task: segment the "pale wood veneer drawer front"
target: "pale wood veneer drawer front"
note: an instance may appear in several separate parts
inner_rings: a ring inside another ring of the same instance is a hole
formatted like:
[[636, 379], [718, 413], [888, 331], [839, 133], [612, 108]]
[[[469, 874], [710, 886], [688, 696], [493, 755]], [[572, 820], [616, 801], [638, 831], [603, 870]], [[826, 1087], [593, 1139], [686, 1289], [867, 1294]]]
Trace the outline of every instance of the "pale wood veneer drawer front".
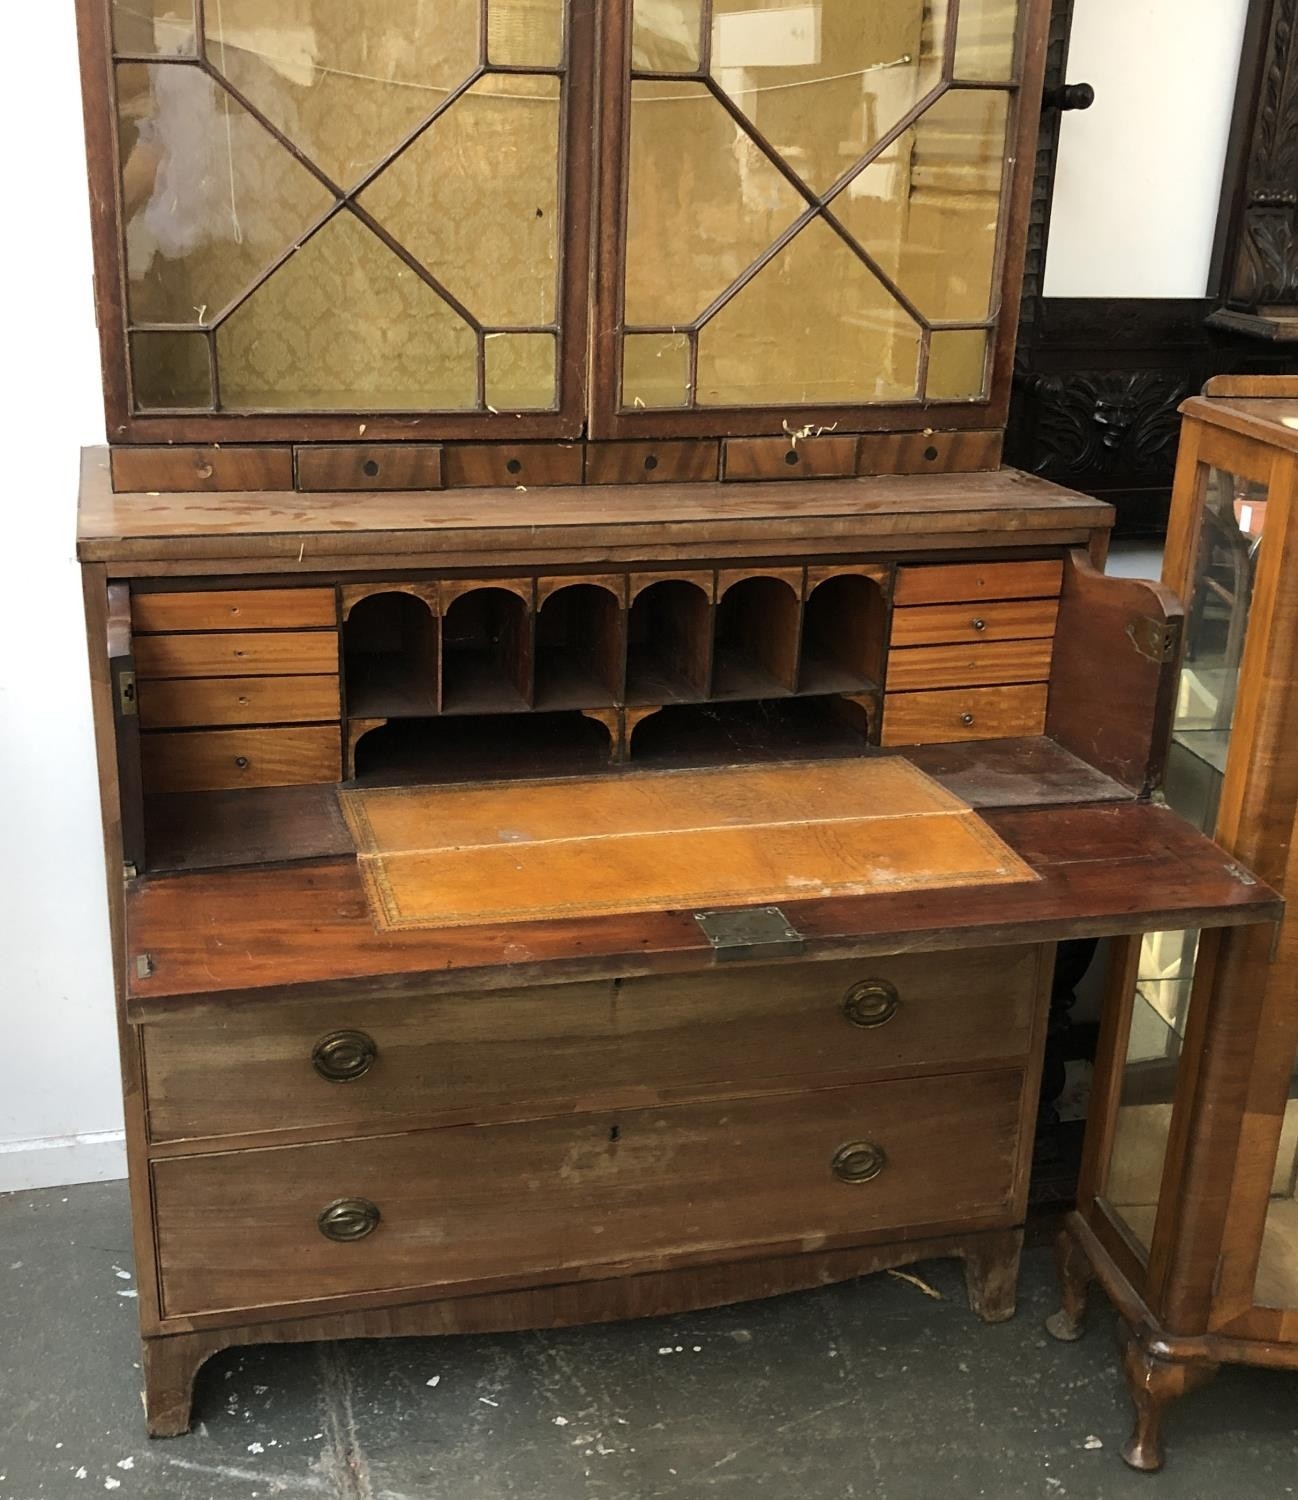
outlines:
[[886, 695], [881, 743], [888, 747], [1041, 735], [1045, 729], [1048, 689], [1047, 683], [997, 687], [965, 688], [924, 692], [890, 693]]
[[889, 691], [915, 691], [932, 688], [959, 687], [1034, 682], [1048, 680], [1053, 652], [1053, 638], [981, 642], [977, 643], [911, 647], [892, 650], [888, 662], [887, 684]]
[[339, 666], [337, 634], [333, 631], [279, 631], [137, 636], [133, 647], [137, 675], [141, 680], [263, 675], [337, 675]]
[[695, 1094], [779, 1089], [781, 1080], [809, 1078], [838, 1080], [993, 1065], [1026, 1057], [1039, 985], [1036, 947], [775, 966], [692, 976], [655, 977], [489, 993], [224, 1007], [142, 1026], [150, 1134], [156, 1143], [290, 1129], [381, 1128], [395, 1121], [498, 1119], [617, 1103], [650, 1104]]
[[156, 1161], [152, 1167], [164, 1313], [174, 1317], [251, 1306], [270, 1306], [404, 1288], [557, 1280], [609, 1268], [720, 1260], [775, 1247], [861, 1242], [905, 1228], [909, 1233], [1011, 1221], [1018, 1193], [1017, 1148], [1023, 1073], [1007, 1070], [863, 1085], [756, 1099], [585, 1115]]
[[1056, 596], [1061, 592], [1063, 565], [1061, 560], [968, 563], [899, 567], [893, 601], [900, 606], [983, 600], [998, 600]]
[[341, 776], [340, 730], [336, 725], [147, 734], [141, 739], [144, 781], [150, 792], [184, 792], [336, 782]]
[[892, 618], [891, 643], [893, 648], [956, 643], [969, 643], [1053, 637], [1060, 605], [1056, 599], [1031, 599], [969, 604], [946, 604], [895, 609]]
[[330, 628], [336, 626], [337, 610], [334, 590], [329, 588], [259, 589], [255, 590], [134, 593], [131, 603], [132, 626], [135, 633], [186, 631], [237, 631]]
[[338, 679], [330, 676], [291, 676], [153, 680], [139, 689], [140, 724], [145, 730], [230, 725], [265, 725], [338, 721], [340, 714]]

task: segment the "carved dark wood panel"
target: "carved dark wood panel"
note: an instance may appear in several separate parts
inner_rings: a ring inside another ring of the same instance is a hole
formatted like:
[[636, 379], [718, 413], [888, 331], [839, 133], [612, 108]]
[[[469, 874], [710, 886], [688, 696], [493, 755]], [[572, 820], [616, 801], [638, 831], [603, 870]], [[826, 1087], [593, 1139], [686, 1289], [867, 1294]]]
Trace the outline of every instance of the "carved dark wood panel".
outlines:
[[[1117, 535], [1158, 536], [1165, 528], [1179, 432], [1178, 405], [1216, 373], [1286, 373], [1298, 368], [1298, 346], [1282, 344], [1256, 318], [1256, 304], [1298, 304], [1298, 34], [1298, 0], [1253, 0], [1223, 194], [1222, 219], [1214, 258], [1213, 287], [1229, 288], [1235, 309], [1219, 309], [1221, 296], [1186, 299], [1048, 299], [1042, 293], [1059, 132], [1059, 113], [1045, 112], [1038, 158], [1015, 383], [1006, 442], [1006, 462], [1113, 502], [1118, 508]], [[1046, 88], [1065, 83], [1073, 0], [1054, 0]], [[1186, 171], [1188, 163], [1169, 159], [1168, 172]]]

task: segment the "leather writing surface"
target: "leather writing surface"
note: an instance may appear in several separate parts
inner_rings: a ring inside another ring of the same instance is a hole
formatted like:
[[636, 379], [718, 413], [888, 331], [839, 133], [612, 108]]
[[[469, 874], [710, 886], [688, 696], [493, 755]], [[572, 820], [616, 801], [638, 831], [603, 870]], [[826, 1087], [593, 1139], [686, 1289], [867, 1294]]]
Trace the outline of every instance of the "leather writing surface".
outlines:
[[888, 759], [719, 769], [473, 787], [426, 787], [342, 791], [340, 797], [358, 849], [359, 867], [375, 920], [381, 928], [453, 927], [712, 906], [743, 906], [788, 900], [1036, 879], [1030, 870], [969, 807], [905, 761]]

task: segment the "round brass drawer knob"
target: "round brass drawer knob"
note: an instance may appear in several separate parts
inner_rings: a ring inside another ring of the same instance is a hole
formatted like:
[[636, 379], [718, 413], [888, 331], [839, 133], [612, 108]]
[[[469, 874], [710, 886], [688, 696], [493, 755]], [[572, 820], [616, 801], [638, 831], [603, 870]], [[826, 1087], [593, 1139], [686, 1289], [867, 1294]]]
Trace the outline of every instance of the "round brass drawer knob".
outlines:
[[832, 1172], [840, 1181], [853, 1184], [867, 1182], [877, 1177], [888, 1163], [884, 1149], [871, 1141], [861, 1141], [845, 1144], [835, 1154], [831, 1163]]
[[360, 1198], [341, 1198], [328, 1205], [320, 1214], [317, 1222], [321, 1233], [328, 1239], [342, 1243], [358, 1241], [367, 1237], [376, 1229], [381, 1219], [380, 1209], [373, 1202]]
[[365, 1033], [354, 1030], [339, 1030], [321, 1039], [312, 1051], [312, 1062], [317, 1072], [327, 1080], [335, 1082], [349, 1082], [361, 1078], [371, 1069], [377, 1057], [377, 1046], [373, 1039]]
[[859, 1027], [870, 1028], [884, 1025], [894, 1017], [900, 1004], [899, 994], [895, 986], [883, 979], [871, 979], [858, 982], [850, 987], [843, 1000], [843, 1011], [848, 1021]]

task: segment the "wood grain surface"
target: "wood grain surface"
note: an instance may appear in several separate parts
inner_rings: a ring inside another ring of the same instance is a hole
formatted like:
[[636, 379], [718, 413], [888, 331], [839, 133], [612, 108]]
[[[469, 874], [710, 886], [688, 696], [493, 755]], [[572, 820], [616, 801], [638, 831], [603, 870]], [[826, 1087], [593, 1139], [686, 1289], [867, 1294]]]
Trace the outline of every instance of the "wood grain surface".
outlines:
[[341, 791], [344, 811], [357, 834], [360, 869], [378, 921], [386, 927], [455, 927], [698, 907], [755, 905], [807, 896], [862, 895], [875, 891], [1031, 880], [1031, 873], [974, 813], [903, 760], [853, 761], [644, 774], [636, 779], [584, 778], [549, 784], [502, 782], [490, 788], [421, 787]]

